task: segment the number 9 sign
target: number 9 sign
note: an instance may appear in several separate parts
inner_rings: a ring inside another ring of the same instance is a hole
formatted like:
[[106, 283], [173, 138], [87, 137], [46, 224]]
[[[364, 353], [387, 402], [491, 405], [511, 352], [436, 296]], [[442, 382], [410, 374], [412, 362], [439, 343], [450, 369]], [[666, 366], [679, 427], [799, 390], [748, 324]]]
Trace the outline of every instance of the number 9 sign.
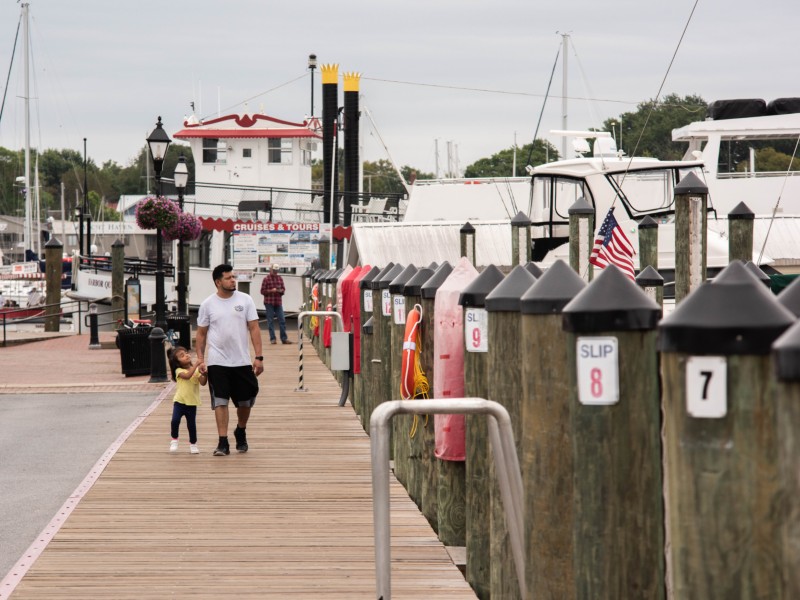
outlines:
[[488, 352], [488, 315], [486, 310], [482, 308], [467, 308], [464, 313], [465, 337], [465, 344], [467, 352]]

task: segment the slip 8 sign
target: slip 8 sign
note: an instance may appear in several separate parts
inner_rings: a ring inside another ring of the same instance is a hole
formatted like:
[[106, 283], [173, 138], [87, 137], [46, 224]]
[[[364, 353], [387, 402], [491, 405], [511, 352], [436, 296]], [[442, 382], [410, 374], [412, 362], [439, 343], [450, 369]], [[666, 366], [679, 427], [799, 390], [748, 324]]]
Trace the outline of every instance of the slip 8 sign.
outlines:
[[579, 337], [577, 341], [577, 370], [579, 402], [584, 405], [611, 405], [619, 402], [619, 363], [618, 340], [614, 337]]

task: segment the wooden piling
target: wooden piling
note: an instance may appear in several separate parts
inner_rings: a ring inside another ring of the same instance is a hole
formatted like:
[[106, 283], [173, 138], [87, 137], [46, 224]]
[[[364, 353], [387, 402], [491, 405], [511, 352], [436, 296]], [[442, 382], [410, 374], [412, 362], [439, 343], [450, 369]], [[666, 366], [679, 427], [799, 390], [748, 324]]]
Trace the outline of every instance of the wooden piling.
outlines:
[[117, 322], [121, 322], [124, 318], [124, 307], [125, 303], [124, 292], [124, 244], [120, 239], [116, 239], [111, 248], [112, 276], [112, 309], [114, 310], [113, 317]]
[[45, 302], [48, 306], [45, 311], [45, 331], [50, 332], [57, 332], [60, 328], [60, 321], [61, 283], [63, 270], [62, 263], [63, 244], [57, 239], [52, 236], [45, 246], [45, 282], [46, 286], [45, 295]]
[[[435, 436], [434, 415], [429, 415], [422, 424], [422, 443], [421, 512], [438, 534], [438, 492], [439, 476], [438, 461], [435, 456]], [[423, 340], [421, 358], [422, 367], [426, 374], [430, 387], [429, 395], [433, 398], [433, 384], [435, 373], [434, 364], [434, 343], [435, 303], [436, 291], [447, 278], [453, 269], [449, 262], [445, 261], [436, 269], [434, 273], [420, 288], [420, 294], [422, 298], [422, 330]]]
[[781, 530], [784, 524], [781, 510], [784, 493], [780, 485], [776, 412], [769, 356], [771, 345], [794, 321], [794, 316], [737, 260], [719, 273], [712, 284], [702, 286], [688, 297], [659, 327], [663, 391], [668, 529], [672, 590], [675, 598], [786, 598], [783, 576]]
[[729, 241], [729, 261], [740, 260], [746, 263], [753, 260], [754, 219], [755, 215], [744, 202], [740, 202], [728, 213]]
[[688, 173], [674, 189], [675, 201], [675, 299], [678, 304], [691, 292], [697, 289], [707, 278], [707, 205], [708, 187], [693, 173]]
[[367, 286], [381, 270], [377, 267], [373, 267], [358, 281], [360, 300], [359, 304], [361, 328], [360, 349], [360, 372], [354, 376], [354, 400], [356, 411], [365, 430], [369, 432], [369, 422], [366, 416], [368, 401], [366, 397], [366, 392], [369, 386], [369, 381], [372, 376], [372, 343], [373, 337], [371, 324], [367, 331], [364, 326], [373, 315], [372, 292]]
[[383, 313], [382, 296], [382, 291], [380, 287], [380, 280], [388, 274], [394, 267], [394, 263], [389, 262], [367, 285], [372, 295], [372, 344], [370, 377], [365, 390], [365, 407], [364, 424], [365, 428], [369, 433], [369, 424], [372, 412], [379, 403], [386, 400], [385, 387], [385, 348], [388, 344], [388, 324]]
[[[392, 301], [392, 314], [390, 332], [390, 383], [391, 389], [390, 400], [401, 399], [400, 383], [403, 348], [407, 312], [411, 309], [406, 304], [406, 299], [403, 292], [406, 283], [418, 271], [414, 265], [408, 265], [389, 284]], [[409, 436], [413, 415], [397, 415], [392, 419], [394, 450], [394, 463], [395, 475], [411, 496], [411, 491], [409, 483], [410, 455], [410, 441]]]
[[[517, 454], [521, 451], [520, 442], [522, 434], [521, 421], [522, 374], [521, 368], [514, 368], [514, 364], [520, 362], [521, 328], [520, 298], [537, 280], [523, 265], [517, 265], [486, 297], [485, 304], [488, 315], [488, 399], [498, 402], [508, 411], [511, 421]], [[493, 460], [487, 451], [490, 486], [490, 597], [510, 600], [523, 599], [513, 557], [506, 518], [509, 508], [502, 503]]]
[[[655, 283], [646, 285], [640, 284], [642, 288], [653, 288], [654, 298], [657, 303], [663, 307], [664, 283], [663, 278], [658, 272], [659, 267], [658, 258], [658, 233], [659, 225], [657, 221], [649, 216], [645, 216], [638, 224], [639, 258], [639, 275], [646, 271], [648, 266], [652, 268], [661, 280], [661, 284]], [[652, 273], [648, 272], [643, 278], [647, 281], [658, 281]], [[645, 289], [646, 293], [650, 293], [650, 290]]]
[[565, 261], [557, 260], [520, 299], [521, 327], [519, 363], [521, 367], [522, 386], [520, 414], [520, 458], [524, 495], [524, 536], [526, 551], [526, 584], [529, 598], [575, 598], [575, 586], [573, 538], [573, 469], [570, 415], [573, 403], [564, 400], [571, 395], [567, 364], [567, 339], [562, 326], [562, 309], [587, 285]]
[[520, 211], [511, 221], [511, 237], [512, 259], [512, 266], [523, 265], [531, 261], [531, 222], [529, 217]]
[[[466, 486], [465, 540], [467, 557], [466, 578], [480, 599], [489, 598], [491, 586], [491, 511], [490, 498], [492, 481], [489, 464], [491, 460], [485, 415], [467, 415], [466, 420], [466, 470], [463, 474], [464, 482], [459, 481], [458, 486]], [[485, 306], [486, 297], [505, 277], [495, 265], [490, 265], [462, 292], [460, 302], [464, 310], [465, 353], [464, 358], [464, 381], [465, 397], [489, 398], [488, 371], [489, 363], [487, 339], [488, 333], [488, 318]], [[452, 473], [459, 477], [462, 473]]]
[[660, 413], [655, 329], [661, 314], [661, 308], [616, 267], [608, 266], [563, 309], [563, 325], [568, 334], [567, 345], [571, 387], [571, 430], [574, 476], [574, 517], [573, 538], [576, 598], [628, 598], [635, 589], [635, 597], [658, 599], [665, 598], [662, 474], [659, 422]]
[[777, 436], [779, 476], [783, 493], [781, 498], [782, 504], [778, 510], [781, 527], [781, 547], [783, 554], [782, 566], [783, 566], [782, 578], [785, 582], [784, 598], [800, 598], [800, 571], [796, 568], [800, 563], [800, 479], [797, 475], [800, 470], [800, 324], [796, 323], [775, 341], [772, 347], [772, 360], [777, 381], [775, 392], [775, 422], [777, 426]]
[[636, 276], [635, 281], [638, 286], [652, 299], [663, 308], [663, 299], [664, 279], [652, 266], [648, 265]]
[[568, 209], [569, 219], [569, 265], [586, 281], [590, 281], [593, 277], [593, 266], [588, 262], [592, 249], [594, 234], [594, 207], [582, 196]]

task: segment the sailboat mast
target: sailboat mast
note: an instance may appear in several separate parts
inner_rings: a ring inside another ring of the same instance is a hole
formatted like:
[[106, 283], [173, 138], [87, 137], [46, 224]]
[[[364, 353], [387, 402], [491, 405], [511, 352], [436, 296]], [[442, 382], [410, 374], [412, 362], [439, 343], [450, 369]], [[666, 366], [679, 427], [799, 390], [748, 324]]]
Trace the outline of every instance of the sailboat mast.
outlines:
[[[568, 131], [568, 110], [567, 106], [568, 88], [568, 54], [569, 34], [562, 34], [562, 123], [562, 130]], [[569, 158], [567, 154], [568, 138], [564, 135], [562, 138], [562, 160]]]
[[[30, 175], [30, 108], [29, 77], [29, 51], [30, 47], [29, 38], [29, 3], [22, 3], [22, 12], [24, 27], [23, 32], [24, 56], [24, 95], [25, 117], [25, 145], [24, 166], [25, 170], [24, 177], [25, 203], [24, 240], [24, 252], [32, 248], [31, 199], [32, 201]], [[23, 261], [28, 258], [24, 256]]]

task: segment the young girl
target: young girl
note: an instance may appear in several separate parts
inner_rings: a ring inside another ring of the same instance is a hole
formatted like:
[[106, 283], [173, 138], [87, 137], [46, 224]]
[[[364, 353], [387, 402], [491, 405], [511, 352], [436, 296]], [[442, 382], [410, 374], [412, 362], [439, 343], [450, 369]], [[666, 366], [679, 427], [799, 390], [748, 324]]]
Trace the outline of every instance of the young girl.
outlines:
[[196, 420], [196, 414], [197, 408], [200, 404], [200, 385], [206, 385], [207, 378], [193, 362], [188, 352], [185, 348], [178, 346], [168, 352], [169, 362], [173, 380], [177, 383], [173, 406], [173, 411], [171, 423], [171, 435], [170, 452], [176, 452], [178, 448], [179, 425], [183, 416], [185, 416], [189, 433], [190, 453], [198, 455]]

